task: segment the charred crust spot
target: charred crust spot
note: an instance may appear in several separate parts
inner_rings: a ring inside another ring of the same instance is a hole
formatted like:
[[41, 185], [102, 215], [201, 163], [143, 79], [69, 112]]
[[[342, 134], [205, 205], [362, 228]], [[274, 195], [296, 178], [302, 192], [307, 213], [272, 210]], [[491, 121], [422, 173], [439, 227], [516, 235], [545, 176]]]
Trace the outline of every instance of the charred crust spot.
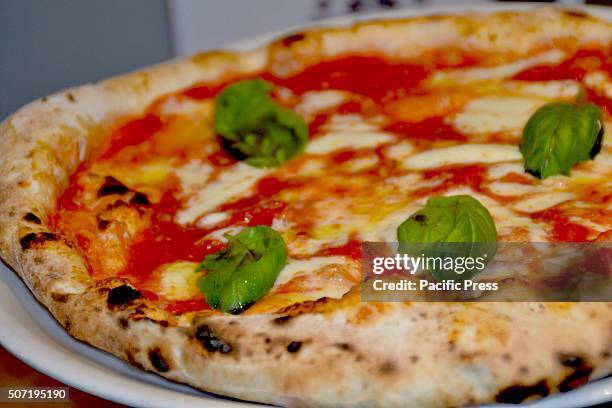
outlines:
[[289, 343], [286, 348], [289, 353], [294, 353], [298, 352], [301, 348], [302, 346], [302, 342], [298, 341], [293, 341]]
[[48, 232], [42, 232], [36, 233], [32, 232], [27, 234], [20, 239], [20, 244], [23, 250], [29, 249], [33, 247], [41, 245], [48, 241], [58, 241], [59, 237], [56, 234]]
[[41, 224], [41, 221], [39, 217], [34, 214], [30, 212], [29, 212], [25, 214], [23, 218], [25, 221], [30, 222], [36, 224]]
[[219, 352], [223, 354], [228, 353], [232, 350], [231, 345], [217, 337], [214, 332], [213, 329], [206, 325], [202, 325], [197, 328], [195, 335], [195, 338], [200, 341], [207, 351], [212, 352]]
[[567, 367], [576, 368], [583, 366], [584, 362], [582, 358], [578, 356], [565, 354], [560, 354], [559, 359], [561, 364]]
[[419, 360], [419, 356], [415, 355], [411, 355], [410, 358], [411, 363], [413, 363], [413, 364], [418, 362]]
[[125, 318], [120, 318], [118, 321], [120, 326], [123, 328], [127, 328], [129, 324], [129, 320]]
[[70, 320], [66, 320], [63, 325], [66, 330], [66, 331], [70, 332], [71, 326], [71, 322]]
[[161, 326], [165, 328], [169, 326], [169, 322], [165, 320], [160, 320], [155, 322], [157, 323]]
[[140, 369], [144, 369], [144, 367], [140, 363], [136, 361], [133, 355], [130, 351], [126, 351], [126, 359], [128, 362], [130, 364]]
[[43, 96], [42, 98], [41, 96], [41, 101], [45, 103], [46, 103], [48, 99], [47, 96]]
[[609, 358], [611, 355], [612, 354], [608, 351], [604, 351], [601, 353], [601, 357], [605, 359]]
[[74, 96], [71, 92], [68, 92], [66, 95], [67, 99], [72, 103], [76, 102], [76, 98]]
[[112, 210], [112, 209], [124, 207], [128, 206], [128, 203], [121, 199], [118, 200], [106, 206], [106, 210]]
[[587, 16], [586, 14], [578, 10], [564, 10], [564, 13], [569, 16], [571, 17], [582, 18], [586, 18]]
[[510, 361], [512, 361], [512, 357], [511, 354], [507, 353], [503, 353], [501, 356], [502, 359], [509, 362]]
[[53, 300], [60, 303], [66, 303], [68, 296], [67, 294], [53, 293], [51, 294]]
[[111, 176], [107, 176], [104, 182], [98, 191], [97, 195], [100, 197], [108, 195], [115, 194], [123, 195], [129, 191], [128, 187], [115, 178]]
[[286, 315], [284, 316], [278, 317], [274, 319], [273, 318], [273, 323], [277, 325], [284, 325], [288, 323], [291, 320], [292, 316], [290, 315]]
[[350, 344], [346, 343], [338, 343], [334, 345], [344, 351], [354, 351], [352, 346]]
[[294, 33], [296, 34], [292, 34], [285, 37], [281, 40], [283, 46], [288, 47], [295, 43], [300, 41], [304, 39], [305, 37], [303, 33]]
[[159, 348], [157, 348], [149, 351], [148, 355], [151, 363], [155, 369], [161, 372], [166, 372], [170, 370], [170, 367], [167, 361], [163, 357]]
[[508, 387], [500, 391], [495, 397], [495, 401], [499, 403], [506, 403], [517, 404], [522, 402], [527, 398], [538, 395], [539, 396], [544, 397], [548, 395], [550, 391], [545, 380], [542, 380], [535, 384], [527, 386], [525, 385], [517, 385]]
[[99, 218], [97, 218], [97, 226], [100, 231], [103, 231], [107, 229], [111, 222], [110, 221]]
[[565, 356], [561, 358], [561, 363], [565, 366], [574, 369], [571, 373], [562, 380], [558, 387], [560, 392], [565, 392], [570, 391], [583, 385], [588, 381], [593, 369], [593, 368], [586, 363], [582, 358], [575, 356]]
[[124, 284], [124, 285], [119, 286], [112, 289], [108, 292], [107, 303], [109, 307], [120, 306], [126, 305], [137, 299], [141, 298], [142, 296], [141, 292], [129, 286]]
[[384, 362], [379, 366], [379, 372], [383, 375], [387, 375], [392, 374], [397, 371], [397, 366], [391, 361], [388, 360]]
[[140, 192], [136, 192], [132, 198], [130, 202], [133, 204], [140, 205], [149, 205], [150, 203], [149, 199], [148, 198], [145, 194]]

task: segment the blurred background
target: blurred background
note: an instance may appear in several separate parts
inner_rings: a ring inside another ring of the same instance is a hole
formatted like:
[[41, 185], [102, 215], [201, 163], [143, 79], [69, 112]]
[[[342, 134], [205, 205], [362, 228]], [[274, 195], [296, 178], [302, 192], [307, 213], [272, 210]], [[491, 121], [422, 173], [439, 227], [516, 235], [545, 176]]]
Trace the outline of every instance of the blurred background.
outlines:
[[[66, 87], [118, 74], [177, 56], [189, 55], [200, 50], [215, 48], [236, 40], [305, 23], [312, 20], [360, 12], [408, 7], [427, 7], [432, 5], [461, 4], [467, 2], [453, 0], [52, 0], [0, 0], [0, 120], [24, 104], [36, 98]], [[571, 5], [588, 3], [612, 5], [612, 0], [556, 0], [557, 4]]]

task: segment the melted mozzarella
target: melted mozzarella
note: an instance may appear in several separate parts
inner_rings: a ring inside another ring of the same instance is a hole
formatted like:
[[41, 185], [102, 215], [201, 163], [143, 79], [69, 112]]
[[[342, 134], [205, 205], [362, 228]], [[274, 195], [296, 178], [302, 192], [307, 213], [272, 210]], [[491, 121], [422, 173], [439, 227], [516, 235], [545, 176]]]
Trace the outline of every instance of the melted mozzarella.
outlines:
[[328, 128], [329, 132], [310, 141], [306, 149], [306, 153], [317, 154], [326, 154], [337, 150], [370, 148], [393, 141], [395, 138], [393, 134], [380, 131], [376, 126], [366, 123], [361, 117], [352, 115], [346, 115], [338, 117], [334, 117]]
[[492, 96], [485, 96], [471, 101], [458, 113], [449, 117], [448, 120], [452, 126], [462, 133], [469, 134], [481, 134], [507, 132], [514, 134], [520, 134], [524, 126], [533, 113], [547, 101], [543, 99], [511, 96], [506, 97]]
[[575, 98], [578, 94], [580, 89], [580, 85], [578, 82], [571, 80], [561, 80], [557, 81], [538, 82], [526, 81], [508, 81], [503, 83], [503, 87], [508, 91], [525, 96], [531, 96], [552, 99]]
[[160, 114], [163, 116], [178, 115], [200, 117], [207, 117], [212, 115], [214, 110], [214, 103], [212, 99], [197, 100], [195, 99], [183, 96], [172, 96], [167, 98], [160, 107]]
[[347, 258], [342, 256], [327, 256], [325, 257], [313, 257], [305, 260], [289, 259], [288, 258], [287, 263], [280, 273], [276, 280], [275, 285], [277, 287], [289, 281], [300, 274], [311, 273], [324, 267], [334, 264], [344, 264], [347, 262]]
[[612, 98], [612, 79], [608, 75], [608, 74], [602, 71], [588, 72], [583, 79], [585, 84], [589, 87], [595, 90], [608, 98]]
[[384, 151], [385, 156], [392, 159], [400, 161], [410, 156], [414, 151], [414, 145], [410, 142], [406, 141], [402, 141], [398, 143], [385, 148]]
[[524, 168], [522, 163], [501, 163], [493, 165], [488, 168], [488, 178], [492, 180], [498, 179], [503, 177], [511, 173], [524, 174]]
[[535, 187], [531, 185], [527, 185], [518, 183], [495, 182], [488, 185], [489, 190], [494, 194], [501, 196], [520, 196], [534, 192]]
[[199, 263], [191, 262], [175, 262], [163, 265], [154, 273], [159, 275], [159, 289], [158, 293], [165, 298], [173, 300], [185, 300], [190, 299], [200, 294], [197, 284], [198, 279], [202, 276], [202, 273], [194, 273]]
[[[221, 172], [216, 179], [208, 183], [193, 196], [189, 199], [184, 208], [179, 211], [175, 218], [178, 223], [184, 225], [190, 224], [197, 220], [200, 216], [214, 209], [221, 204], [250, 194], [254, 185], [269, 172], [269, 170], [256, 168], [241, 162]], [[193, 174], [189, 177], [197, 177], [197, 174]]]
[[223, 235], [228, 234], [234, 236], [244, 229], [244, 227], [239, 225], [235, 225], [216, 230], [206, 235], [206, 239], [217, 240], [223, 242], [228, 242], [227, 238]]
[[521, 160], [522, 156], [517, 146], [513, 145], [499, 144], [462, 144], [456, 146], [427, 150], [410, 157], [403, 162], [403, 167], [411, 169], [425, 169], [470, 163], [491, 163]]
[[189, 195], [197, 191], [207, 183], [214, 168], [208, 163], [203, 162], [199, 160], [192, 160], [181, 166], [174, 169], [180, 183], [182, 192], [187, 195]]
[[561, 61], [565, 57], [565, 53], [559, 50], [550, 50], [550, 51], [531, 57], [518, 60], [513, 62], [491, 67], [453, 69], [435, 73], [430, 81], [433, 84], [468, 84], [466, 83], [498, 79], [509, 78], [533, 66], [544, 64], [554, 64]]
[[213, 226], [230, 218], [230, 214], [223, 212], [217, 212], [215, 213], [211, 213], [206, 215], [199, 220], [198, 220], [196, 225], [201, 228], [204, 228]]
[[330, 132], [311, 141], [306, 149], [307, 153], [316, 154], [325, 154], [337, 150], [370, 148], [390, 142], [395, 138], [392, 134], [381, 132], [359, 132], [342, 131], [338, 132]]
[[575, 194], [568, 192], [552, 192], [548, 193], [541, 193], [520, 201], [512, 206], [513, 209], [522, 212], [530, 213], [542, 211], [566, 201], [576, 198]]
[[312, 116], [320, 112], [325, 111], [343, 103], [348, 98], [349, 94], [346, 92], [335, 90], [326, 90], [322, 91], [310, 91], [303, 94], [302, 99], [299, 104], [296, 104], [295, 111], [303, 116]]

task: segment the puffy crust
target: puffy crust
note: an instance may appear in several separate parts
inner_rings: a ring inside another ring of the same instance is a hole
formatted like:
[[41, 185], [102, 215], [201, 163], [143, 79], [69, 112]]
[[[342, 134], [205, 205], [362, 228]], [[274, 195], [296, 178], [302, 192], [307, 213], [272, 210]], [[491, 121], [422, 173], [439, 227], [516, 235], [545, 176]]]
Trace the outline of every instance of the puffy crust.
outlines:
[[288, 405], [349, 405], [404, 406], [408, 403], [421, 406], [453, 406], [494, 401], [516, 402], [558, 390], [564, 391], [612, 372], [612, 305], [607, 303], [577, 304], [500, 303], [470, 304], [448, 303], [384, 304], [360, 303], [358, 293], [350, 293], [339, 301], [324, 299], [291, 307], [279, 315], [222, 316], [209, 313], [191, 313], [176, 317], [156, 308], [121, 279], [91, 282], [85, 261], [64, 237], [50, 233], [47, 222], [59, 195], [67, 187], [69, 177], [105, 140], [104, 127], [124, 116], [136, 115], [159, 96], [201, 82], [213, 83], [225, 75], [254, 73], [268, 67], [279, 74], [291, 74], [302, 66], [343, 53], [382, 53], [395, 57], [418, 56], [434, 48], [452, 46], [522, 54], [556, 43], [574, 42], [611, 44], [612, 25], [580, 14], [544, 9], [528, 12], [462, 16], [438, 16], [361, 24], [345, 29], [314, 30], [284, 38], [265, 48], [245, 53], [206, 53], [96, 83], [74, 88], [37, 100], [7, 118], [0, 127], [0, 253], [70, 334], [145, 369], [208, 391], [250, 400]]

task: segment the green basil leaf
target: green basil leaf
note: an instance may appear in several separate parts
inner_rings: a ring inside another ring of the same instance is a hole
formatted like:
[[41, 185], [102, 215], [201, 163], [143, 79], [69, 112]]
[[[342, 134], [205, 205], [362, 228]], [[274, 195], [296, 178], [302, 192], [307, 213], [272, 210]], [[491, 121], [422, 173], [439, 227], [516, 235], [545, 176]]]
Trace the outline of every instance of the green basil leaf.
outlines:
[[203, 293], [208, 304], [214, 309], [236, 314], [245, 310], [256, 301], [269, 292], [280, 272], [286, 264], [286, 247], [283, 238], [271, 228], [266, 226], [247, 227], [234, 236], [226, 234], [229, 244], [226, 248], [206, 257], [199, 266], [197, 270], [205, 270], [209, 272], [198, 281], [199, 290]]
[[521, 152], [525, 160], [525, 170], [537, 177], [542, 179], [559, 174], [567, 175], [572, 167], [576, 164], [592, 159], [600, 150], [603, 137], [602, 113], [598, 106], [591, 103], [580, 101], [576, 103], [559, 102], [547, 104], [536, 111], [528, 121], [523, 131], [523, 139], [521, 147]]
[[[486, 259], [485, 264], [491, 260], [496, 251], [497, 233], [494, 222], [488, 210], [479, 201], [468, 195], [455, 195], [457, 196], [437, 197], [429, 198], [424, 208], [414, 213], [397, 228], [397, 235], [401, 252], [410, 252], [414, 257], [423, 254], [427, 256], [482, 257]], [[438, 280], [461, 280], [473, 277], [478, 271], [471, 273], [467, 272], [460, 275], [451, 271], [439, 270], [430, 271]]]
[[255, 167], [277, 167], [302, 151], [308, 140], [308, 128], [306, 123], [299, 115], [275, 102], [269, 95], [274, 86], [270, 83], [259, 79], [239, 81], [226, 87], [218, 96], [215, 101], [215, 127], [229, 153]]

